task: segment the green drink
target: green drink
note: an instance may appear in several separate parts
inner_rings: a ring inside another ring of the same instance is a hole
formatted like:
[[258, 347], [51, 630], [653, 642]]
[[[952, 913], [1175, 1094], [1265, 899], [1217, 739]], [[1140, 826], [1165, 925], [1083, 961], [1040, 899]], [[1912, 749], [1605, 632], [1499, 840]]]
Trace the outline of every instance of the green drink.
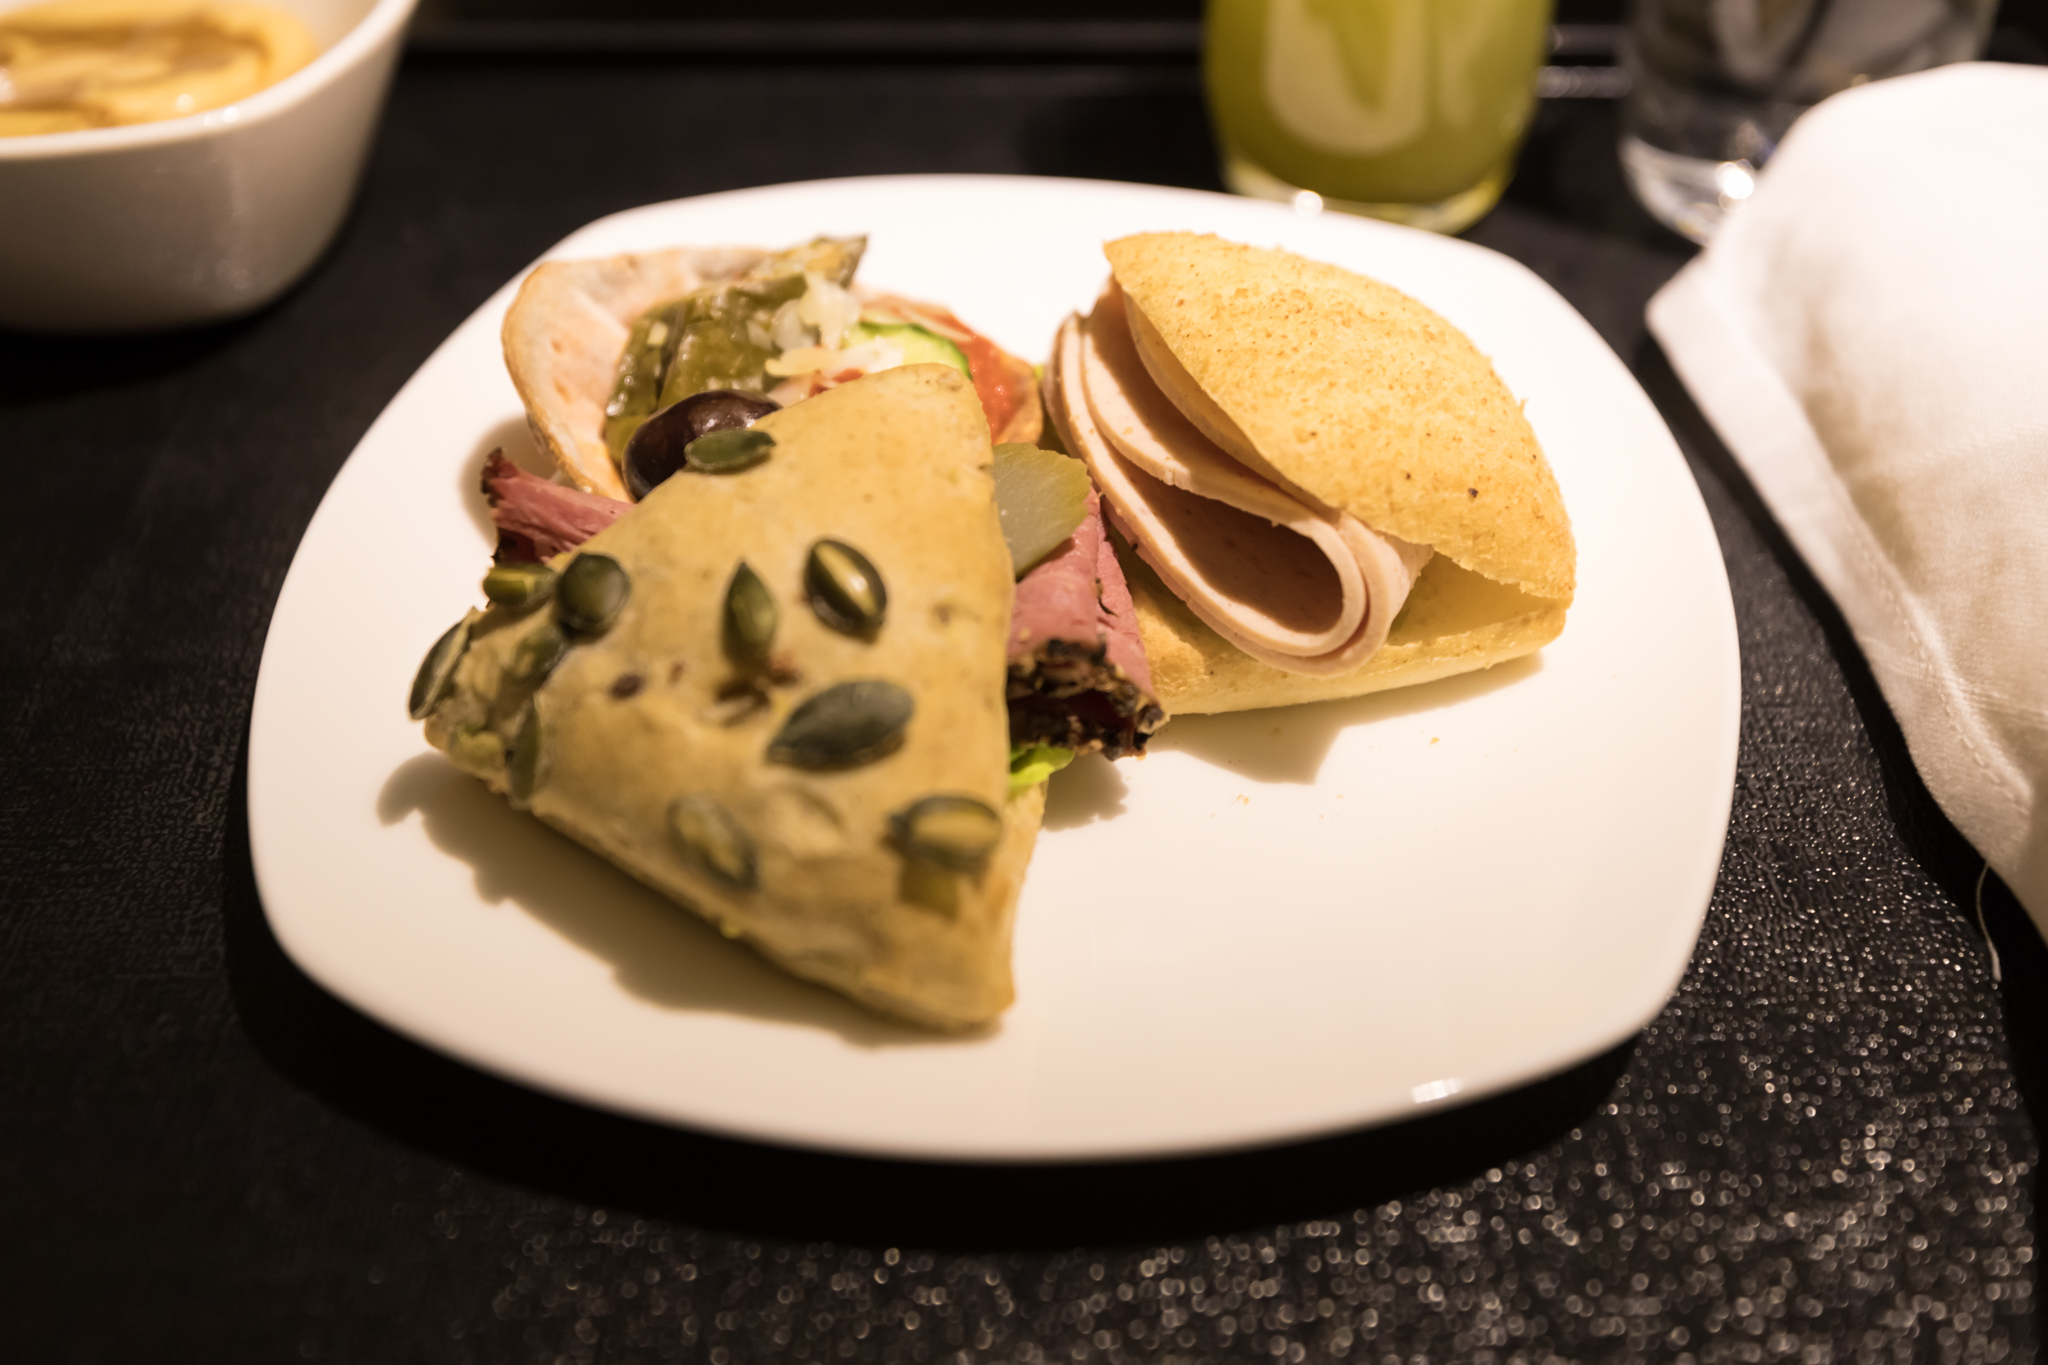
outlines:
[[1535, 74], [1544, 59], [1552, 0], [1208, 0], [1204, 65], [1208, 97], [1229, 187], [1239, 193], [1306, 204], [1309, 190], [1326, 205], [1444, 231], [1460, 231], [1492, 206], [1505, 186], [1535, 101]]

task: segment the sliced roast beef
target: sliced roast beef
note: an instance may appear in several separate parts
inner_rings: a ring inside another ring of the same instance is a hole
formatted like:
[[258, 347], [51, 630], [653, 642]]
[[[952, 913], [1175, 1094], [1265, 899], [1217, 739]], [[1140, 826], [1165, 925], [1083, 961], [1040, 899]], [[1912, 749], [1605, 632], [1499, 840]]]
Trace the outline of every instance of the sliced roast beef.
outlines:
[[1128, 586], [1104, 527], [1097, 493], [1089, 492], [1088, 513], [1067, 544], [1029, 572], [1017, 585], [1011, 631], [1008, 693], [1012, 744], [1040, 743], [1104, 753], [1110, 759], [1140, 752], [1165, 715], [1154, 695]]
[[632, 504], [552, 482], [523, 470], [497, 450], [486, 459], [481, 485], [500, 536], [495, 557], [500, 562], [543, 560], [579, 545], [631, 509]]

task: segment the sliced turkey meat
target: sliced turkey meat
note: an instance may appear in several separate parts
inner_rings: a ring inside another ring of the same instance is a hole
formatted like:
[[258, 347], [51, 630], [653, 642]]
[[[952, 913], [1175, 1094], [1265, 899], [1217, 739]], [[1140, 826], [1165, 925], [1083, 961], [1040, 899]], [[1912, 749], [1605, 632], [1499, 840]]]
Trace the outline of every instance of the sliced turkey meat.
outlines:
[[1355, 518], [1253, 472], [1209, 439], [1155, 382], [1138, 353], [1122, 292], [1112, 283], [1088, 318], [1070, 318], [1060, 331], [1049, 377], [1055, 415], [1072, 451], [1084, 459], [1109, 505], [1111, 518], [1145, 560], [1201, 620], [1242, 651], [1285, 671], [1326, 676], [1358, 668], [1380, 647], [1432, 549], [1375, 532]]

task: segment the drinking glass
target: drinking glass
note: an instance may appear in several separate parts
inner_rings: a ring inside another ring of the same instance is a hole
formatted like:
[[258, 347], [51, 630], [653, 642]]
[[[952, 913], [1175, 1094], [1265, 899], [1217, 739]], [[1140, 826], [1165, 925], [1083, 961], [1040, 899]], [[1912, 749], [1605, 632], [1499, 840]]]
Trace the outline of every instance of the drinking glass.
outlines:
[[1622, 162], [1635, 194], [1659, 220], [1701, 243], [1753, 192], [1755, 175], [1795, 119], [1818, 100], [1858, 84], [1977, 56], [1987, 42], [1998, 0], [1633, 0], [1624, 58], [1632, 83], [1623, 105]]
[[1536, 75], [1546, 53], [1552, 0], [1208, 0], [1203, 71], [1226, 184], [1240, 194], [1292, 203], [1306, 211], [1329, 207], [1448, 232], [1462, 230], [1494, 205], [1511, 176], [1514, 158], [1534, 107]]

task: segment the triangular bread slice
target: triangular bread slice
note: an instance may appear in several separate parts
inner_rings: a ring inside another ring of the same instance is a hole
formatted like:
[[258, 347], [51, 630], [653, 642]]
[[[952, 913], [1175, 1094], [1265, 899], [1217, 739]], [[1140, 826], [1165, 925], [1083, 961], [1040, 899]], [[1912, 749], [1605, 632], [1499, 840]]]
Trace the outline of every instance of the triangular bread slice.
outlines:
[[[988, 428], [970, 384], [948, 367], [921, 364], [880, 372], [766, 417], [756, 427], [776, 440], [766, 462], [734, 474], [679, 473], [555, 567], [585, 553], [609, 556], [625, 569], [632, 590], [616, 623], [596, 639], [574, 645], [537, 691], [510, 678], [522, 642], [551, 626], [550, 606], [515, 614], [496, 606], [477, 619], [450, 692], [428, 718], [428, 738], [499, 792], [510, 791], [507, 761], [529, 694], [540, 724], [539, 777], [526, 804], [537, 815], [793, 971], [894, 1015], [951, 1030], [989, 1022], [1011, 1002], [1011, 918], [1042, 813], [1042, 787], [1007, 802], [1006, 657], [1014, 580], [994, 501]], [[770, 742], [798, 706], [837, 684], [876, 679], [906, 688], [916, 704], [899, 749], [856, 767], [822, 772], [769, 761]], [[1001, 813], [1001, 841], [980, 870], [946, 871], [902, 852], [889, 818], [932, 795], [967, 796]], [[850, 544], [869, 559], [887, 588], [887, 617], [870, 638], [828, 627], [805, 598], [804, 571], [811, 547], [823, 538]], [[671, 804], [684, 797], [715, 801], [754, 845], [759, 884], [738, 890], [689, 858], [669, 831]], [[724, 608], [728, 585], [742, 560], [761, 578], [780, 613], [768, 665], [749, 670], [728, 653]]]
[[1246, 654], [1196, 617], [1150, 570], [1126, 556], [1141, 631], [1162, 703], [1173, 713], [1225, 711], [1351, 696], [1485, 667], [1538, 649], [1560, 633], [1575, 589], [1576, 548], [1558, 485], [1518, 402], [1471, 340], [1444, 318], [1391, 286], [1325, 263], [1191, 233], [1148, 233], [1112, 241], [1104, 249], [1124, 298], [1133, 342], [1154, 383], [1209, 441], [1279, 488], [1355, 518], [1374, 531], [1435, 550], [1381, 648], [1357, 670], [1321, 677], [1285, 671]]

